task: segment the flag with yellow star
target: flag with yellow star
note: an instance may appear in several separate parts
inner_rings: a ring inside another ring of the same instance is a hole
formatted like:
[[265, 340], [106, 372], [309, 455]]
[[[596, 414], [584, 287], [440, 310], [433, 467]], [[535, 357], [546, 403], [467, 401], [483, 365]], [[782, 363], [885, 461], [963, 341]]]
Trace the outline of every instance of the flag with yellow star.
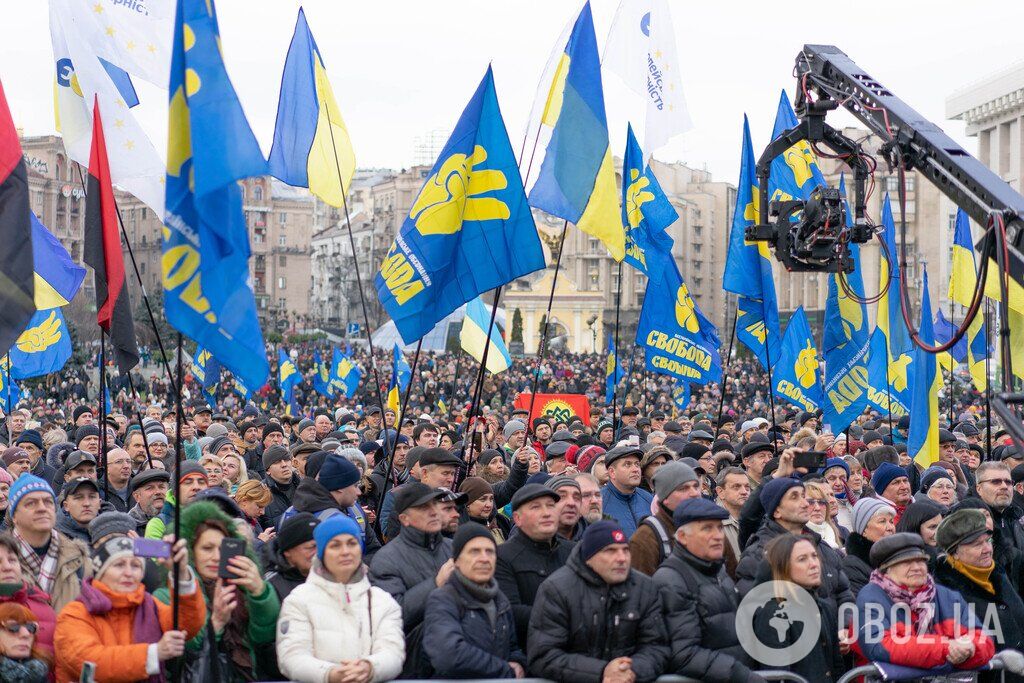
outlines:
[[[145, 3], [147, 14], [129, 9], [129, 3], [106, 0], [79, 2], [72, 0], [50, 0], [50, 29], [55, 65], [54, 102], [56, 125], [63, 137], [65, 149], [72, 160], [88, 166], [92, 133], [92, 104], [97, 99], [104, 119], [112, 182], [137, 197], [162, 217], [164, 212], [165, 165], [160, 154], [131, 111], [138, 97], [131, 79], [136, 76], [165, 87], [169, 70], [169, 49], [174, 5], [165, 0]], [[169, 21], [158, 20], [166, 11], [171, 4]]]

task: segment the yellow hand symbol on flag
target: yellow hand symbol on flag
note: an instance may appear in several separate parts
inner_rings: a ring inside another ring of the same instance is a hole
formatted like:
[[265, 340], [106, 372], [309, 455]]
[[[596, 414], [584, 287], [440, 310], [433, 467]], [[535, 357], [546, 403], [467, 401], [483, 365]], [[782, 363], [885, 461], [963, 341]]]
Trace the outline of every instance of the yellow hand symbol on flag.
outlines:
[[650, 185], [650, 180], [645, 176], [640, 176], [639, 169], [630, 169], [631, 182], [627, 190], [627, 218], [630, 229], [637, 228], [643, 219], [642, 204], [655, 200], [655, 195], [645, 189]]
[[905, 391], [908, 385], [907, 374], [907, 367], [912, 360], [910, 355], [903, 354], [899, 357], [891, 362], [890, 373], [892, 380], [892, 386], [897, 392], [901, 392]]
[[696, 315], [691, 297], [689, 296], [687, 284], [682, 283], [677, 291], [675, 307], [675, 314], [678, 325], [690, 332], [698, 332], [700, 328]]
[[16, 344], [19, 350], [26, 353], [41, 352], [60, 341], [61, 337], [61, 324], [56, 314], [56, 310], [51, 310], [50, 314], [43, 322], [36, 326], [25, 330], [18, 338]]
[[837, 296], [842, 324], [845, 335], [848, 339], [852, 339], [853, 333], [860, 329], [863, 324], [863, 311], [860, 304], [847, 296], [841, 285], [837, 284], [839, 290]]
[[792, 170], [797, 186], [802, 188], [805, 183], [812, 177], [812, 173], [811, 166], [816, 164], [816, 160], [815, 155], [806, 141], [801, 141], [788, 149], [784, 154], [784, 158], [787, 165]]
[[453, 154], [444, 161], [436, 174], [427, 181], [412, 207], [410, 217], [414, 219], [418, 231], [424, 235], [441, 235], [454, 234], [460, 230], [464, 221], [505, 220], [511, 215], [508, 206], [497, 198], [477, 196], [491, 191], [506, 189], [507, 181], [503, 172], [491, 169], [474, 171], [474, 166], [483, 163], [487, 158], [487, 151], [477, 144], [471, 157], [459, 153]]
[[801, 386], [808, 388], [814, 385], [817, 378], [816, 374], [819, 364], [816, 353], [808, 339], [807, 347], [801, 350], [798, 356], [794, 369]]

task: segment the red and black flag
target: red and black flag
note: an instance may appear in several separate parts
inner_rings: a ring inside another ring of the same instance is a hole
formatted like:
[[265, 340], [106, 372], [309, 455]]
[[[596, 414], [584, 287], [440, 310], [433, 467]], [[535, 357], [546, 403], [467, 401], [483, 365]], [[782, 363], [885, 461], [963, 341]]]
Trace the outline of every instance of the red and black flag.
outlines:
[[0, 355], [6, 354], [25, 329], [35, 312], [34, 295], [34, 266], [29, 198], [26, 169], [16, 129], [0, 83]]
[[93, 132], [89, 166], [86, 215], [83, 249], [83, 259], [94, 271], [97, 313], [97, 323], [110, 337], [121, 373], [127, 372], [138, 364], [139, 358], [122, 254], [117, 215], [99, 107], [97, 99], [94, 104]]

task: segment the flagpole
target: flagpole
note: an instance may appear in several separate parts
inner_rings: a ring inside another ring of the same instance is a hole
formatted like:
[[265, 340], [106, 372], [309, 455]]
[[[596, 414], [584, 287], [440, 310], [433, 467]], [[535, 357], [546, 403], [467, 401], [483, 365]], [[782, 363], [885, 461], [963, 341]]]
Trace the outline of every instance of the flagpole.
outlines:
[[[181, 500], [180, 475], [183, 445], [181, 435], [184, 421], [182, 400], [183, 380], [184, 380], [182, 359], [183, 351], [183, 341], [182, 334], [178, 331], [176, 362], [177, 379], [175, 393], [176, 398], [175, 419], [175, 465], [172, 472], [174, 499], [175, 503], [173, 529], [174, 545], [180, 537], [180, 522]], [[173, 562], [172, 589], [172, 630], [179, 630], [179, 607], [180, 575], [178, 562]]]
[[[625, 405], [628, 392], [628, 388], [634, 367], [635, 357], [637, 345], [633, 345], [631, 352], [629, 365], [624, 379], [623, 400], [623, 405]], [[617, 362], [618, 350], [616, 346], [616, 360]], [[615, 390], [617, 394], [618, 389], [616, 386]]]
[[503, 286], [499, 286], [495, 291], [490, 320], [486, 336], [486, 340], [481, 359], [480, 371], [476, 381], [476, 385], [471, 405], [469, 417], [472, 417], [479, 408], [479, 401], [482, 396], [482, 392], [486, 371], [486, 364], [489, 351], [491, 345], [490, 338], [495, 322], [497, 306], [498, 302]]
[[13, 409], [11, 402], [12, 393], [11, 388], [11, 359], [9, 351], [6, 355], [6, 391], [7, 395], [6, 400], [8, 431], [10, 432], [11, 424], [10, 420]]
[[460, 355], [457, 351], [455, 354], [455, 365], [452, 383], [451, 384], [451, 391], [446, 419], [450, 421], [454, 407], [456, 404], [456, 395], [459, 370], [459, 365]]
[[[955, 393], [953, 372], [955, 364], [955, 361], [952, 357], [952, 353], [950, 353], [949, 386], [949, 427], [951, 431], [954, 424], [954, 391]], [[950, 315], [949, 321], [952, 325], [953, 317], [953, 299], [951, 296], [949, 303]], [[971, 361], [968, 357], [968, 363]]]
[[[172, 390], [175, 390], [173, 376], [170, 370], [169, 364], [150, 301], [141, 276], [128, 235], [125, 229], [119, 206], [115, 196], [114, 205], [123, 239], [128, 251], [147, 312], [148, 317], [161, 354], [161, 360], [166, 375], [172, 386]], [[76, 164], [83, 192], [88, 193], [80, 165]]]
[[129, 384], [135, 401], [136, 416], [139, 422], [140, 432], [143, 438], [144, 446], [146, 453], [148, 468], [152, 469], [152, 458], [146, 433], [141, 410], [139, 407], [139, 396], [129, 370], [128, 375]]
[[[387, 457], [387, 466], [383, 485], [375, 508], [374, 523], [379, 538], [383, 540], [383, 532], [385, 528], [380, 516], [383, 503], [394, 469], [394, 455], [398, 437], [401, 431], [401, 423], [405, 415], [410, 397], [416, 369], [420, 356], [423, 339], [421, 337], [417, 345], [410, 371], [410, 376], [402, 403], [400, 407], [400, 411], [396, 418], [395, 428], [396, 434], [390, 454], [387, 454], [388, 439], [385, 424], [384, 431], [384, 439], [385, 457]], [[369, 328], [366, 333], [369, 335]]]
[[101, 325], [99, 380], [99, 392], [100, 404], [99, 408], [100, 420], [100, 448], [102, 468], [104, 472], [103, 487], [104, 500], [109, 499], [109, 475], [107, 457], [108, 450], [107, 446], [106, 419], [106, 398], [107, 394], [105, 378], [105, 331]]
[[[777, 433], [777, 425], [774, 404], [772, 370], [770, 355], [769, 332], [766, 324], [765, 329], [766, 333], [765, 338], [765, 352], [768, 381], [768, 395], [770, 411], [770, 415], [773, 433]], [[773, 440], [773, 452], [777, 457], [778, 453], [777, 441]], [[717, 431], [717, 424], [715, 428]]]
[[727, 384], [728, 374], [727, 370], [731, 361], [731, 356], [733, 349], [738, 318], [738, 307], [735, 313], [730, 332], [728, 350], [724, 364], [723, 371], [723, 376], [720, 385], [720, 403], [715, 426], [716, 432], [721, 422], [721, 418], [723, 413]]
[[537, 361], [533, 381], [527, 428], [527, 442], [532, 432], [532, 417], [536, 399], [540, 370], [546, 351], [547, 340], [551, 313], [560, 265], [564, 248], [564, 241], [567, 230], [568, 221], [566, 218], [563, 223], [559, 244], [559, 250], [556, 260], [556, 266], [549, 295], [540, 345], [538, 346]]
[[615, 328], [614, 332], [615, 348], [615, 365], [612, 369], [613, 392], [612, 403], [612, 415], [613, 439], [617, 437], [618, 428], [617, 397], [617, 387], [614, 383], [618, 368], [620, 310], [621, 302], [622, 278], [622, 260], [617, 263], [617, 276], [618, 280], [615, 301]]
[[984, 303], [985, 303], [985, 342], [986, 346], [985, 369], [986, 385], [985, 394], [986, 416], [986, 461], [991, 460], [992, 454], [991, 398], [992, 380], [990, 373], [991, 347], [991, 340], [990, 336], [991, 332], [992, 317], [991, 302], [986, 296]]

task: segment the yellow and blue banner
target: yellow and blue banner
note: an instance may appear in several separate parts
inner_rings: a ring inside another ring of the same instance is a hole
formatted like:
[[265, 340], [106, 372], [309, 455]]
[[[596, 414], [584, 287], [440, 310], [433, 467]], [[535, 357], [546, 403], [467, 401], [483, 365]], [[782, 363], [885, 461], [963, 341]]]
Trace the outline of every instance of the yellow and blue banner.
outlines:
[[205, 398], [212, 407], [216, 405], [215, 391], [221, 375], [221, 365], [209, 350], [197, 346], [192, 366], [193, 375], [201, 384]]
[[8, 353], [0, 357], [0, 407], [5, 413], [9, 412], [15, 408], [21, 399], [21, 393], [19, 385], [13, 378], [14, 371], [11, 367], [11, 358]]
[[359, 367], [352, 363], [347, 354], [343, 354], [338, 348], [334, 347], [332, 353], [330, 381], [332, 390], [342, 392], [346, 398], [353, 398], [361, 380], [362, 372]]
[[73, 261], [70, 255], [57, 238], [45, 228], [33, 213], [31, 217], [35, 288], [34, 292], [36, 308], [41, 311], [68, 305], [80, 288], [86, 275], [86, 269]]
[[396, 424], [399, 424], [401, 408], [402, 394], [406, 389], [411, 379], [411, 369], [402, 354], [400, 347], [396, 343], [393, 350], [393, 357], [392, 372], [386, 398], [387, 405], [396, 413]]
[[889, 195], [885, 194], [880, 218], [883, 226], [883, 238], [889, 258], [880, 253], [879, 262], [880, 273], [879, 292], [885, 290], [877, 302], [876, 325], [871, 337], [868, 366], [869, 390], [868, 394], [869, 402], [880, 412], [900, 417], [909, 413], [911, 403], [914, 371], [911, 340], [903, 317], [900, 293], [900, 281], [894, 223]]
[[[818, 186], [825, 185], [824, 178], [817, 163], [816, 156], [806, 139], [796, 143], [774, 159], [771, 163], [769, 181], [769, 201], [783, 201], [797, 199], [807, 199]], [[784, 89], [781, 93], [772, 135], [773, 141], [785, 131], [796, 126], [799, 121]]]
[[294, 363], [283, 349], [279, 349], [278, 360], [278, 382], [282, 397], [286, 404], [286, 414], [293, 416], [297, 416], [300, 412], [295, 395], [295, 387], [301, 382], [302, 378]]
[[[822, 422], [835, 434], [845, 430], [869, 405], [868, 357], [870, 344], [867, 310], [864, 302], [864, 286], [860, 263], [860, 246], [850, 240], [845, 247], [855, 269], [847, 274], [832, 273], [828, 277], [828, 286], [824, 317], [823, 354], [825, 365], [822, 410]], [[853, 226], [853, 217], [846, 198], [845, 177], [840, 175], [839, 189], [843, 202], [847, 205], [846, 224], [848, 228]]]
[[[964, 211], [958, 207], [956, 217], [952, 253], [952, 264], [948, 295], [950, 299], [966, 307], [970, 306], [972, 297], [977, 284], [977, 274], [973, 243], [969, 219]], [[985, 363], [988, 353], [984, 316], [979, 307], [979, 312], [969, 326], [965, 338], [967, 342], [967, 362], [974, 385], [979, 392], [985, 392], [987, 387], [987, 377]]]
[[652, 169], [645, 163], [642, 151], [634, 135], [631, 125], [628, 125], [626, 150], [623, 160], [622, 204], [622, 222], [625, 228], [625, 262], [651, 278], [660, 278], [661, 272], [651, 272], [650, 267], [665, 263], [663, 258], [653, 258], [648, 262], [647, 254], [656, 251], [670, 254], [674, 243], [666, 230], [678, 217], [678, 213], [665, 195]]
[[496, 323], [488, 336], [487, 331], [490, 324], [490, 312], [479, 295], [466, 304], [465, 315], [460, 333], [460, 346], [479, 363], [483, 361], [484, 350], [489, 343], [490, 348], [487, 352], [487, 371], [496, 374], [508, 369], [512, 362], [508, 349]]
[[545, 266], [543, 251], [496, 98], [492, 71], [489, 67], [425, 182], [375, 278], [378, 297], [406, 344], [422, 338], [437, 322], [477, 296]]
[[[938, 461], [939, 444], [938, 435], [939, 424], [938, 415], [938, 392], [942, 384], [941, 374], [938, 370], [936, 356], [916, 345], [913, 350], [915, 366], [910, 417], [910, 426], [907, 442], [907, 452], [914, 462], [924, 468]], [[927, 345], [934, 345], [935, 341], [932, 318], [932, 310], [928, 288], [927, 270], [923, 269], [921, 316], [919, 335], [921, 343]]]
[[307, 23], [304, 10], [300, 8], [283, 72], [273, 142], [268, 162], [271, 175], [294, 187], [307, 187], [315, 195], [331, 206], [342, 207], [356, 166], [355, 158], [349, 134], [334, 96], [319, 49]]
[[691, 393], [690, 382], [677, 379], [672, 390], [672, 399], [674, 407], [677, 411], [681, 411], [685, 410], [691, 401]]
[[554, 73], [540, 121], [541, 131], [550, 133], [550, 138], [543, 147], [543, 158], [537, 178], [530, 190], [529, 205], [573, 223], [582, 231], [599, 239], [617, 262], [625, 256], [625, 235], [620, 221], [614, 163], [610, 149], [599, 56], [590, 3], [586, 2], [580, 11]]
[[608, 338], [608, 351], [606, 367], [606, 389], [605, 400], [606, 404], [611, 404], [614, 398], [617, 386], [625, 374], [617, 356], [617, 351], [614, 342], [613, 334], [609, 333]]
[[247, 386], [262, 387], [270, 372], [249, 278], [249, 235], [242, 207], [241, 179], [265, 175], [268, 167], [231, 84], [221, 57], [221, 42], [213, 0], [178, 0], [170, 71], [165, 225], [163, 235], [163, 288], [167, 319], [175, 328], [204, 347]]
[[694, 301], [673, 257], [669, 254], [660, 256], [665, 261], [660, 266], [662, 276], [648, 281], [637, 331], [635, 342], [644, 349], [646, 367], [649, 371], [672, 376], [679, 380], [702, 384], [721, 380], [722, 364], [719, 348], [720, 342], [716, 328], [703, 314], [698, 304]]
[[334, 390], [330, 381], [330, 368], [328, 364], [324, 362], [319, 348], [314, 350], [313, 362], [314, 360], [314, 368], [313, 387], [316, 392], [328, 398], [333, 396]]
[[753, 352], [763, 367], [773, 364], [779, 359], [780, 330], [771, 256], [767, 242], [749, 242], [745, 237], [746, 228], [759, 222], [759, 193], [756, 175], [756, 167], [748, 121], [744, 115], [740, 174], [723, 278], [723, 286], [726, 291], [737, 294], [736, 337]]
[[113, 411], [113, 406], [110, 393], [109, 388], [106, 383], [104, 383], [103, 394], [104, 406], [104, 410], [106, 415], [110, 415]]
[[[958, 363], [964, 362], [967, 358], [968, 350], [967, 337], [963, 336], [947, 351], [936, 354], [937, 360], [940, 366], [951, 373]], [[937, 307], [933, 324], [935, 342], [938, 346], [946, 343], [954, 336], [958, 326], [946, 319], [941, 309]]]
[[823, 395], [818, 354], [804, 310], [800, 306], [790, 318], [782, 342], [781, 355], [773, 370], [773, 394], [789, 402], [803, 411], [814, 412], [823, 404]]

